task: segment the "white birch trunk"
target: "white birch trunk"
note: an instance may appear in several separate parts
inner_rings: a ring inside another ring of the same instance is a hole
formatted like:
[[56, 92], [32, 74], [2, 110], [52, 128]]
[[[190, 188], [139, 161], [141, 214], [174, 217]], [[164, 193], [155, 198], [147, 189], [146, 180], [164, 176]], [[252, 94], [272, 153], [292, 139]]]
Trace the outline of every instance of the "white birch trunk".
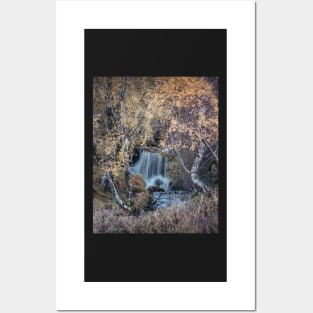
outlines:
[[107, 172], [105, 172], [102, 178], [101, 183], [101, 185], [103, 188], [108, 181], [109, 186], [114, 197], [116, 203], [123, 209], [130, 211], [130, 208], [125, 204], [124, 203], [120, 197], [116, 188], [113, 182], [109, 173]]
[[205, 144], [202, 140], [199, 145], [198, 152], [194, 160], [194, 162], [190, 171], [191, 179], [194, 184], [195, 185], [203, 192], [207, 193], [207, 194], [211, 195], [211, 188], [208, 186], [202, 181], [201, 180], [198, 174], [198, 170], [201, 162], [202, 161], [205, 150]]

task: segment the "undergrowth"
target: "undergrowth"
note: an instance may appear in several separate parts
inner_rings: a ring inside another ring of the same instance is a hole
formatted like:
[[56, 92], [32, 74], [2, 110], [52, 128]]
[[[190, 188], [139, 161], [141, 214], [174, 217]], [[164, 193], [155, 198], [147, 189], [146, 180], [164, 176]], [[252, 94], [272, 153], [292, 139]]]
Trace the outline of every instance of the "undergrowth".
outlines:
[[94, 233], [218, 233], [218, 194], [216, 189], [210, 198], [201, 194], [196, 196], [182, 204], [170, 206], [165, 208], [161, 208], [154, 211], [144, 212], [137, 216], [126, 212], [114, 206], [110, 208], [104, 205], [102, 201], [98, 199], [94, 198], [93, 219], [93, 229]]

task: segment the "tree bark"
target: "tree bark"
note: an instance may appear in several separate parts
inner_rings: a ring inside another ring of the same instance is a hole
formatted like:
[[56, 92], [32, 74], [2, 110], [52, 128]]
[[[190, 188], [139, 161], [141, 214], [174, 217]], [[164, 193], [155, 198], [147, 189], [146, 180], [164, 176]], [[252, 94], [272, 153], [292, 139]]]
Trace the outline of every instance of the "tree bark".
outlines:
[[202, 161], [205, 150], [205, 144], [202, 140], [199, 145], [198, 152], [194, 160], [194, 162], [190, 171], [191, 179], [194, 184], [195, 185], [203, 192], [209, 194], [207, 195], [211, 195], [211, 188], [202, 181], [201, 180], [198, 174], [198, 170], [201, 162]]
[[123, 79], [122, 79], [121, 83], [120, 96], [120, 127], [122, 131], [121, 133], [122, 149], [124, 161], [124, 176], [126, 188], [126, 192], [128, 199], [129, 205], [131, 196], [130, 175], [129, 150], [130, 142], [127, 134], [126, 133], [126, 127], [125, 106], [125, 97], [128, 85], [128, 81], [127, 77]]
[[129, 141], [127, 137], [128, 136], [125, 136], [122, 148], [124, 159], [124, 177], [126, 189], [126, 193], [128, 198], [128, 202], [130, 203], [131, 197], [131, 182], [130, 178], [131, 174], [130, 170], [129, 151]]
[[114, 197], [115, 202], [123, 209], [130, 211], [130, 209], [123, 201], [120, 197], [116, 188], [109, 173], [107, 172], [105, 172], [102, 178], [101, 183], [101, 187], [102, 185], [103, 189], [107, 182], [108, 183], [112, 193]]
[[210, 145], [207, 140], [203, 139], [204, 142], [209, 149], [215, 160], [218, 161], [218, 157], [216, 153], [215, 153]]

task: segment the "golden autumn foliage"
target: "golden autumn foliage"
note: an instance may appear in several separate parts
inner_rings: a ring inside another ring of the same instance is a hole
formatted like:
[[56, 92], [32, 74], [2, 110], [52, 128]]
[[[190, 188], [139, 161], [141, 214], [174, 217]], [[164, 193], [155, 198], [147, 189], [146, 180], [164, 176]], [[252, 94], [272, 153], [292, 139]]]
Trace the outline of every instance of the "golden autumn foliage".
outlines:
[[104, 169], [108, 170], [115, 175], [128, 163], [135, 145], [143, 145], [152, 135], [153, 130], [150, 121], [152, 117], [143, 98], [146, 90], [149, 86], [149, 81], [143, 78], [131, 77], [133, 78], [117, 77], [94, 77], [93, 102], [93, 133], [97, 156], [104, 161], [103, 163]]
[[159, 77], [155, 79], [155, 89], [149, 90], [146, 96], [150, 111], [155, 118], [162, 119], [163, 128], [167, 130], [164, 138], [160, 144], [164, 146], [180, 149], [184, 147], [193, 151], [197, 148], [198, 141], [204, 140], [209, 144], [217, 148], [218, 142], [218, 99], [212, 83], [206, 77]]
[[[176, 164], [181, 164], [181, 166], [196, 188], [205, 193], [211, 195], [211, 188], [201, 179], [200, 170], [206, 157], [218, 162], [218, 107], [217, 78], [199, 77], [94, 77], [93, 84], [93, 130], [94, 160], [102, 173], [107, 173], [115, 198], [121, 207], [129, 209], [135, 203], [146, 203], [147, 196], [142, 193], [141, 198], [145, 200], [136, 202], [134, 192], [137, 178], [131, 177], [130, 166], [136, 151], [144, 147], [148, 149], [152, 147], [161, 153], [165, 148], [175, 155]], [[135, 191], [145, 193], [144, 185]], [[123, 200], [119, 197], [118, 193], [124, 193]], [[124, 207], [122, 201], [126, 202]]]

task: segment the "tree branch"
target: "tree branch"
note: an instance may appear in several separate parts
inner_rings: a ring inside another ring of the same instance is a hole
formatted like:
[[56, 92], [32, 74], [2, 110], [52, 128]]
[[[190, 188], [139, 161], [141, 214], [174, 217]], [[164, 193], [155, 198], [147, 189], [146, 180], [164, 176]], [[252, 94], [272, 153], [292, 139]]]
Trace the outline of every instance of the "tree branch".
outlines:
[[139, 120], [137, 125], [131, 133], [129, 137], [130, 139], [129, 138], [130, 144], [138, 135], [138, 133], [136, 134], [137, 129], [140, 127], [142, 122], [144, 118], [142, 116]]
[[206, 193], [210, 196], [212, 192], [211, 187], [205, 184], [200, 178], [198, 173], [199, 167], [203, 157], [204, 153], [204, 143], [205, 142], [201, 141], [198, 148], [198, 152], [196, 157], [194, 160], [194, 162], [190, 172], [191, 172], [191, 179], [194, 184], [198, 187], [199, 187], [201, 191]]
[[210, 145], [206, 139], [203, 139], [195, 133], [193, 134], [199, 139], [205, 143], [205, 144], [209, 149], [213, 156], [216, 161], [218, 161], [218, 157], [216, 153], [215, 153]]
[[179, 151], [177, 150], [173, 141], [173, 139], [171, 134], [169, 134], [169, 137], [172, 144], [173, 148], [175, 151], [182, 166], [187, 173], [190, 174], [190, 172], [186, 167], [183, 161]]
[[218, 161], [218, 157], [216, 153], [214, 152], [212, 148], [209, 144], [206, 139], [202, 139], [206, 145], [209, 149], [216, 161]]

